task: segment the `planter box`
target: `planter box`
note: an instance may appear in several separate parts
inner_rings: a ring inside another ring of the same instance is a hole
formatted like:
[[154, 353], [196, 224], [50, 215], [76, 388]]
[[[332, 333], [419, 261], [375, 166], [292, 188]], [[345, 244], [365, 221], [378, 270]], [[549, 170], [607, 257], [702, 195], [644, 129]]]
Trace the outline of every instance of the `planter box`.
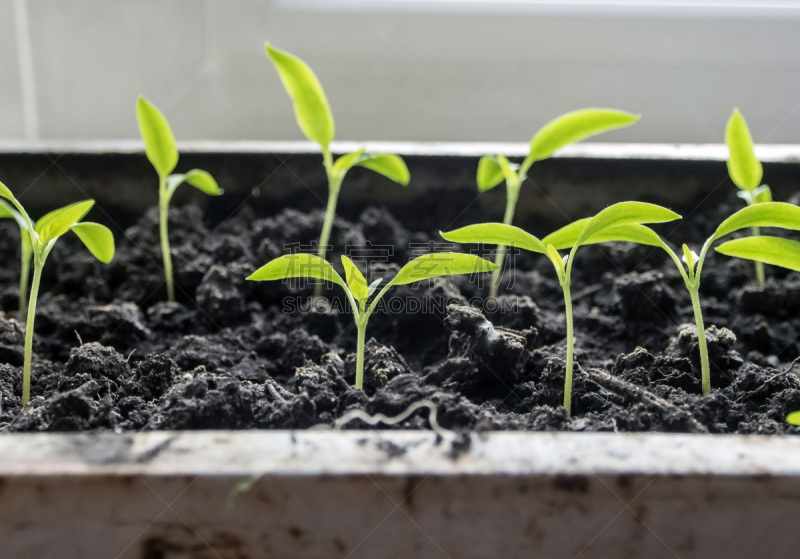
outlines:
[[[724, 557], [728, 559], [791, 556], [800, 546], [794, 527], [800, 511], [800, 440], [794, 438], [647, 434], [506, 433], [474, 434], [460, 447], [431, 433], [399, 431], [359, 432], [312, 431], [308, 432], [218, 432], [115, 434], [0, 435], [0, 556], [18, 559], [135, 558], [139, 559], [305, 557], [616, 557]], [[725, 150], [720, 146], [579, 146], [537, 166], [531, 194], [522, 197], [518, 221], [541, 228], [592, 212], [615, 200], [638, 199], [685, 207], [714, 203], [726, 194]], [[156, 201], [152, 172], [135, 144], [107, 144], [61, 153], [57, 144], [34, 151], [25, 146], [6, 146], [0, 155], [0, 176], [10, 185], [34, 184], [21, 198], [36, 212], [59, 202], [92, 195], [120, 225]], [[209, 168], [229, 192], [212, 210], [226, 212], [246, 199], [272, 214], [286, 205], [314, 208], [326, 190], [318, 156], [307, 144], [184, 145], [182, 165]], [[403, 145], [371, 146], [406, 153], [414, 180], [409, 188], [369, 186], [356, 171], [343, 190], [342, 212], [359, 212], [366, 202], [383, 204], [409, 219], [424, 219], [424, 207], [439, 203], [438, 191], [474, 204], [453, 204], [453, 222], [481, 219], [501, 213], [503, 188], [478, 197], [473, 182], [476, 158], [484, 152], [524, 153], [525, 146]], [[777, 199], [792, 195], [800, 167], [800, 148], [775, 146], [760, 152]], [[255, 475], [262, 476], [248, 490], [234, 491], [238, 483]]]

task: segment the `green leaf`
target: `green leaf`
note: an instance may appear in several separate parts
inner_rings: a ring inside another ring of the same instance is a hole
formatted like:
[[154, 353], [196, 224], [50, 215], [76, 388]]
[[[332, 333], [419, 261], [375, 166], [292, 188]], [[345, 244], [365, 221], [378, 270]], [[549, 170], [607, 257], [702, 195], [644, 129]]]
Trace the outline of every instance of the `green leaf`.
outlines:
[[325, 151], [334, 137], [335, 127], [333, 118], [329, 104], [318, 78], [308, 65], [298, 58], [286, 52], [272, 47], [269, 43], [265, 43], [266, 52], [276, 68], [283, 84], [293, 103], [297, 122], [304, 135], [310, 140], [317, 142]]
[[692, 272], [694, 272], [697, 261], [696, 255], [692, 252], [688, 245], [684, 244], [682, 246], [683, 255], [683, 259], [686, 264], [687, 268]]
[[800, 272], [800, 242], [778, 237], [766, 236], [751, 236], [724, 242], [714, 250], [725, 255], [748, 260], [752, 260], [778, 266]]
[[218, 196], [224, 192], [219, 187], [217, 183], [210, 173], [199, 169], [192, 169], [185, 174], [184, 179], [186, 183], [209, 195]]
[[7, 186], [0, 182], [0, 196], [10, 201], [19, 213], [22, 218], [22, 222], [20, 222], [20, 227], [32, 229], [33, 227], [33, 223], [30, 219], [27, 213], [19, 202]]
[[780, 202], [765, 202], [752, 205], [739, 210], [721, 223], [714, 234], [713, 241], [738, 230], [750, 227], [776, 227], [794, 230], [800, 230], [800, 207], [791, 204]]
[[101, 262], [107, 264], [112, 261], [115, 251], [115, 244], [112, 232], [106, 227], [100, 224], [91, 222], [75, 223], [71, 229], [81, 240], [90, 252]]
[[501, 154], [497, 154], [496, 158], [499, 165], [502, 173], [507, 182], [512, 183], [517, 182], [517, 174], [514, 168], [519, 166], [513, 166], [505, 156]]
[[140, 132], [145, 145], [145, 151], [148, 159], [161, 177], [166, 177], [173, 171], [177, 164], [179, 155], [176, 148], [173, 134], [167, 121], [161, 112], [152, 104], [141, 96], [137, 99], [136, 110]]
[[342, 175], [352, 168], [362, 156], [366, 148], [362, 148], [354, 152], [340, 156], [334, 163], [333, 166], [334, 173], [338, 175]]
[[343, 255], [341, 258], [344, 268], [346, 281], [350, 291], [357, 301], [364, 301], [369, 295], [369, 291], [366, 280], [363, 275], [349, 258]]
[[558, 250], [570, 249], [576, 242], [584, 228], [592, 218], [588, 217], [577, 220], [559, 229], [543, 238], [542, 243], [546, 245], [552, 245]]
[[680, 215], [666, 208], [653, 204], [638, 202], [621, 202], [606, 208], [594, 216], [586, 225], [575, 243], [580, 245], [605, 229], [625, 225], [668, 222], [680, 218]]
[[368, 296], [371, 296], [383, 280], [384, 279], [380, 278], [372, 282], [368, 287]]
[[649, 246], [660, 247], [665, 247], [664, 243], [657, 233], [648, 227], [638, 224], [629, 224], [604, 229], [596, 233], [586, 240], [581, 243], [584, 245], [597, 244], [607, 242], [630, 242]]
[[391, 154], [374, 154], [366, 157], [358, 161], [356, 165], [369, 169], [384, 176], [397, 183], [403, 186], [407, 186], [410, 181], [410, 173], [405, 163], [401, 157]]
[[729, 151], [729, 158], [727, 162], [728, 171], [733, 182], [741, 189], [752, 191], [760, 185], [763, 175], [762, 165], [755, 155], [750, 131], [744, 118], [738, 109], [734, 110], [727, 123], [726, 130], [726, 141]]
[[480, 243], [497, 245], [512, 246], [542, 254], [546, 253], [546, 247], [538, 238], [517, 227], [500, 223], [482, 223], [468, 226], [448, 232], [440, 232], [441, 236], [448, 241], [460, 243]]
[[3, 200], [0, 200], [0, 218], [10, 218], [14, 219], [18, 213], [12, 206]]
[[756, 202], [757, 203], [772, 202], [772, 195], [771, 190], [768, 185], [762, 185], [752, 191]]
[[94, 204], [94, 200], [86, 200], [80, 202], [74, 203], [59, 209], [50, 212], [37, 221], [35, 229], [39, 236], [40, 242], [45, 245], [51, 241], [59, 237], [68, 231], [87, 214]]
[[476, 179], [479, 192], [483, 192], [491, 189], [498, 185], [504, 178], [503, 171], [495, 158], [491, 156], [484, 156], [479, 160]]
[[631, 125], [639, 120], [641, 116], [618, 110], [595, 108], [589, 108], [566, 113], [553, 120], [541, 128], [532, 139], [528, 159], [532, 162], [544, 159], [552, 156], [554, 152], [568, 145], [582, 140], [590, 136]]
[[436, 277], [463, 274], [468, 274], [493, 271], [498, 266], [486, 260], [472, 255], [458, 253], [442, 252], [424, 255], [409, 262], [401, 269], [389, 285], [402, 285]]
[[258, 269], [246, 279], [253, 281], [263, 281], [278, 280], [299, 277], [314, 278], [332, 282], [346, 288], [344, 281], [327, 261], [311, 254], [301, 253], [285, 255], [275, 259]]
[[786, 420], [789, 423], [795, 425], [800, 425], [800, 411], [796, 411], [787, 415]]

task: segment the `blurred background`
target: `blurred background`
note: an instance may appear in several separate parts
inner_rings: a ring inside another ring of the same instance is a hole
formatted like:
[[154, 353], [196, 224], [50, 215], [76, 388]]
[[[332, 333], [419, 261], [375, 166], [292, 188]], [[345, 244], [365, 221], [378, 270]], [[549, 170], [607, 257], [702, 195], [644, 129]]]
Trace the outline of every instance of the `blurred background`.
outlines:
[[598, 137], [597, 141], [722, 143], [725, 123], [734, 105], [743, 109], [757, 143], [800, 143], [800, 1], [688, 0], [561, 0], [169, 0], [0, 0], [0, 141], [57, 140], [70, 143], [106, 139], [139, 139], [133, 105], [138, 94], [145, 94], [166, 113], [179, 140], [301, 140], [289, 101], [262, 47], [266, 40], [305, 59], [318, 74], [333, 107], [339, 140], [484, 141], [527, 141], [538, 127], [563, 111], [589, 106], [608, 106], [644, 114], [638, 126]]

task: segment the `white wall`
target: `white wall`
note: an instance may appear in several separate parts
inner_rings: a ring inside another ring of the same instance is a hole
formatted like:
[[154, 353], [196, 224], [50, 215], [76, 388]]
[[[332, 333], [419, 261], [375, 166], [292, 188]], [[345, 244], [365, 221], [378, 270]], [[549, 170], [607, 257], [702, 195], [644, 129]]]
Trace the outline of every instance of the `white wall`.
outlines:
[[[288, 99], [262, 50], [265, 39], [306, 59], [318, 73], [334, 108], [338, 139], [524, 141], [545, 121], [564, 111], [585, 106], [609, 106], [643, 113], [644, 119], [635, 127], [599, 138], [619, 142], [720, 142], [731, 107], [738, 105], [750, 122], [757, 143], [800, 143], [800, 3], [796, 1], [692, 0], [545, 1], [537, 0], [349, 0], [0, 0], [0, 139], [37, 139], [81, 140], [137, 137], [133, 101], [143, 92], [165, 111], [179, 139], [299, 140]], [[27, 10], [28, 34], [20, 25], [19, 9]], [[30, 45], [30, 61], [24, 60], [25, 45]], [[21, 80], [27, 69], [32, 79]]]

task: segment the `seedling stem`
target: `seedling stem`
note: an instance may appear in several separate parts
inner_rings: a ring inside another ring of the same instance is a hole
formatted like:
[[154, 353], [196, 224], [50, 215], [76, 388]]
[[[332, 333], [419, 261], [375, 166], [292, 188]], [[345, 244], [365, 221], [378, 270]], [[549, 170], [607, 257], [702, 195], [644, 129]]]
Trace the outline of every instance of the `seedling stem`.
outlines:
[[160, 217], [159, 222], [160, 238], [168, 301], [175, 302], [175, 294], [171, 253], [168, 232], [168, 213], [170, 197], [167, 191], [167, 181], [165, 176], [159, 175], [159, 213]]

